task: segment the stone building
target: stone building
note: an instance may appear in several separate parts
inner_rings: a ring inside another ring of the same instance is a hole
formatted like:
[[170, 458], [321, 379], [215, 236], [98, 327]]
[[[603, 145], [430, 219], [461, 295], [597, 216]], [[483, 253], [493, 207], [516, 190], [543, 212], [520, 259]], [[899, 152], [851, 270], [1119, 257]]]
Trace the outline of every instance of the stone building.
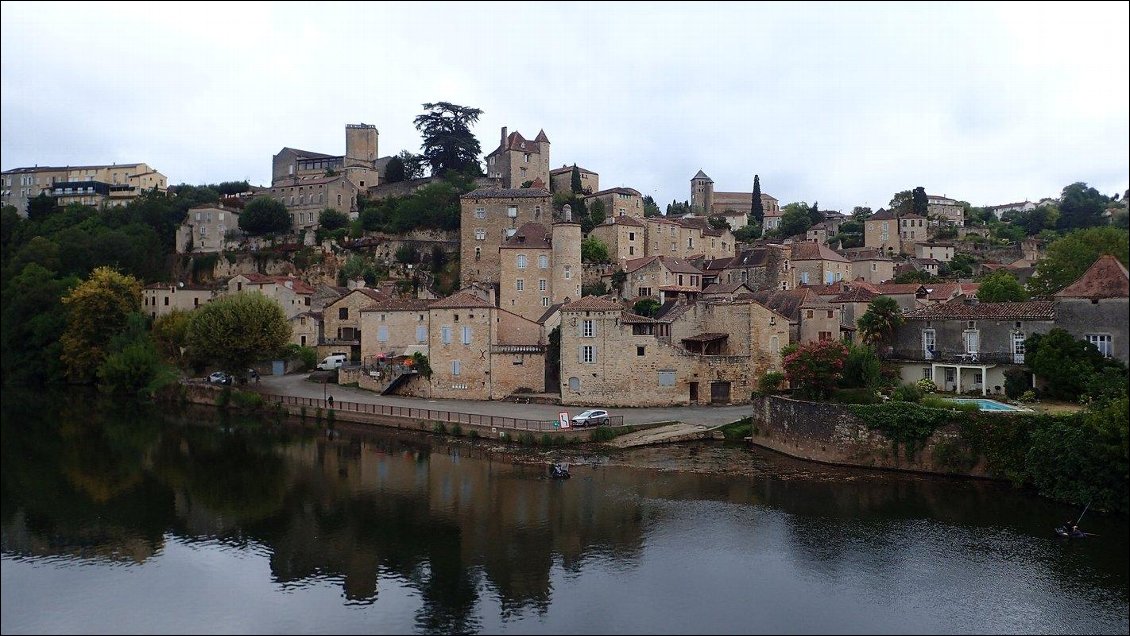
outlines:
[[617, 187], [596, 192], [584, 198], [585, 208], [591, 211], [595, 201], [601, 201], [604, 206], [606, 217], [610, 218], [628, 216], [640, 219], [644, 219], [644, 211], [641, 193], [633, 188]]
[[14, 206], [20, 215], [26, 217], [28, 201], [42, 194], [50, 195], [60, 207], [74, 202], [101, 208], [125, 205], [147, 191], [167, 192], [167, 177], [144, 163], [52, 167], [46, 166], [23, 167], [3, 171], [0, 175], [1, 189], [0, 204]]
[[568, 222], [558, 222], [549, 227], [539, 223], [526, 223], [500, 246], [499, 307], [536, 322], [551, 305], [581, 298], [581, 229], [579, 224]]
[[894, 278], [894, 260], [878, 249], [864, 248], [852, 248], [841, 252], [851, 263], [851, 280], [857, 280], [862, 279], [867, 282], [874, 284], [886, 282]]
[[952, 260], [955, 254], [955, 244], [943, 241], [931, 241], [929, 242], [919, 242], [914, 244], [914, 255], [918, 258], [929, 258], [941, 262], [948, 262]]
[[323, 326], [322, 313], [315, 311], [307, 311], [288, 318], [291, 328], [291, 343], [305, 347], [314, 347], [323, 340]]
[[736, 241], [730, 231], [711, 228], [704, 217], [673, 219], [662, 216], [644, 218], [646, 233], [645, 256], [664, 256], [688, 259], [697, 256], [713, 258], [734, 256]]
[[387, 359], [404, 355], [410, 356], [417, 352], [429, 355], [431, 326], [430, 313], [431, 300], [391, 298], [379, 301], [360, 309], [360, 320], [361, 340], [360, 359], [363, 364], [374, 365], [382, 356]]
[[932, 195], [927, 195], [927, 216], [933, 218], [938, 218], [959, 226], [964, 226], [964, 206], [958, 201], [944, 196]]
[[[460, 197], [461, 211], [460, 238], [461, 266], [460, 277], [462, 287], [478, 282], [496, 285], [500, 283], [501, 262], [499, 250], [503, 243], [515, 234], [521, 226], [527, 223], [548, 224], [552, 219], [551, 197], [548, 191], [538, 188], [480, 188]], [[579, 278], [580, 272], [569, 272]]]
[[[649, 256], [626, 261], [623, 268], [626, 277], [619, 293], [619, 300], [633, 301], [643, 298], [654, 298], [662, 302], [679, 297], [694, 299], [701, 293], [703, 286], [703, 272], [685, 259], [656, 256]], [[611, 288], [612, 273], [601, 278]]]
[[228, 280], [226, 293], [253, 292], [260, 293], [275, 301], [280, 307], [288, 318], [292, 317], [300, 313], [314, 309], [312, 301], [315, 292], [314, 288], [300, 279], [290, 276], [270, 276], [253, 273], [237, 275]]
[[487, 172], [488, 177], [501, 179], [501, 187], [505, 189], [521, 188], [526, 182], [533, 183], [539, 180], [543, 189], [550, 186], [550, 141], [542, 129], [533, 141], [528, 141], [518, 132], [507, 134], [507, 127], [502, 127], [499, 147], [486, 156]]
[[[752, 207], [752, 190], [748, 192], [715, 192], [713, 180], [700, 169], [697, 174], [691, 179], [691, 196], [690, 203], [693, 209], [700, 211], [707, 215], [723, 214], [728, 210], [750, 212]], [[773, 216], [780, 218], [780, 207], [777, 199], [763, 192], [761, 196], [763, 210], [766, 218], [766, 229], [771, 229], [768, 224], [768, 217]]]
[[589, 236], [598, 239], [607, 247], [610, 258], [616, 263], [622, 267], [627, 260], [635, 259], [645, 255], [647, 245], [646, 238], [646, 231], [647, 227], [644, 222], [636, 217], [626, 215], [608, 217], [602, 224], [595, 227], [590, 231]]
[[1127, 317], [1130, 313], [1130, 281], [1126, 268], [1114, 256], [1104, 255], [1097, 260], [1079, 279], [1055, 295], [1057, 326], [1063, 328], [1077, 338], [1085, 340], [1096, 346], [1105, 356], [1113, 357], [1130, 364], [1128, 328]]
[[319, 228], [320, 213], [328, 207], [344, 214], [355, 220], [358, 214], [357, 201], [358, 194], [364, 191], [343, 174], [333, 176], [324, 176], [317, 178], [284, 180], [274, 184], [267, 191], [267, 195], [284, 204], [292, 218], [292, 230], [296, 232], [311, 232]]
[[709, 282], [728, 283], [744, 283], [753, 290], [784, 290], [793, 288], [793, 280], [790, 272], [791, 254], [791, 246], [768, 244], [744, 249], [734, 257], [706, 260], [703, 268], [705, 280]]
[[[562, 166], [561, 168], [555, 169], [550, 171], [551, 192], [567, 192], [572, 193], [572, 166]], [[577, 167], [581, 183], [581, 192], [576, 194], [590, 194], [599, 191], [599, 174], [585, 168]]]
[[760, 377], [767, 371], [781, 368], [779, 351], [788, 341], [788, 319], [750, 300], [728, 302], [670, 303], [669, 320], [647, 318], [624, 312], [620, 304], [603, 297], [587, 297], [562, 307], [561, 338], [561, 390], [562, 404], [584, 406], [662, 406], [688, 404], [747, 402]]
[[346, 150], [344, 155], [332, 155], [286, 147], [272, 157], [272, 186], [322, 179], [328, 176], [343, 176], [361, 190], [379, 184], [390, 157], [378, 158], [378, 131], [374, 125], [362, 124], [346, 124]]
[[[228, 207], [221, 203], [196, 206], [189, 209], [185, 218], [177, 230], [175, 242], [175, 251], [180, 254], [189, 253], [218, 253], [236, 244], [243, 234], [238, 225], [240, 208]], [[228, 239], [228, 234], [232, 232], [233, 240]]]
[[791, 267], [790, 271], [793, 287], [821, 283], [828, 284], [851, 278], [852, 271], [850, 261], [822, 243], [806, 241], [791, 244]]
[[148, 285], [143, 288], [143, 312], [147, 314], [154, 319], [170, 313], [175, 310], [190, 311], [212, 300], [215, 296], [215, 290], [210, 287], [181, 282], [176, 284], [156, 283]]
[[323, 316], [323, 338], [318, 344], [319, 357], [336, 352], [348, 352], [350, 361], [361, 361], [362, 332], [361, 328], [362, 310], [367, 309], [389, 298], [375, 290], [364, 288], [357, 288], [326, 305], [322, 312]]

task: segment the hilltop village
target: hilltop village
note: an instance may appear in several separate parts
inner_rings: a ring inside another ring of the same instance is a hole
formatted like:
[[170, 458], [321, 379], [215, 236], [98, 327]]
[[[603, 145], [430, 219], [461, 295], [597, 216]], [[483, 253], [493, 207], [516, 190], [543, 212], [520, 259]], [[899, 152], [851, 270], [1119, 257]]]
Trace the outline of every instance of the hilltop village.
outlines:
[[[894, 299], [902, 318], [882, 342], [882, 356], [904, 383], [928, 379], [942, 391], [1000, 394], [1010, 371], [1023, 367], [1025, 338], [1059, 328], [1094, 345], [1103, 355], [1127, 362], [1127, 268], [1113, 256], [1101, 256], [1065, 285], [1001, 302], [977, 298], [983, 281], [1009, 279], [1022, 289], [1039, 290], [1040, 265], [1074, 202], [1054, 199], [981, 206], [917, 188], [896, 193], [888, 209], [823, 210], [803, 202], [784, 204], [761, 190], [758, 176], [751, 191], [720, 191], [702, 168], [689, 179], [688, 199], [661, 210], [651, 197], [627, 186], [602, 187], [599, 171], [551, 158], [552, 141], [543, 129], [531, 138], [502, 127], [497, 144], [484, 158], [485, 173], [426, 177], [409, 153], [381, 157], [375, 125], [348, 124], [343, 155], [284, 147], [271, 158], [271, 185], [233, 187], [210, 200], [182, 206], [171, 241], [166, 278], [145, 281], [142, 310], [151, 319], [195, 309], [225, 295], [256, 291], [276, 301], [289, 320], [293, 345], [314, 350], [318, 359], [341, 352], [350, 359], [340, 376], [372, 391], [435, 398], [499, 400], [539, 394], [565, 405], [642, 406], [744, 403], [783, 367], [782, 349], [819, 341], [870, 342], [859, 323], [877, 297]], [[145, 163], [19, 168], [3, 171], [3, 203], [27, 218], [76, 205], [105, 210], [143, 204], [146, 197], [187, 197], [193, 186], [169, 186], [167, 177]], [[1095, 219], [1072, 227], [1125, 226], [1126, 204], [1116, 196], [1105, 200]], [[285, 210], [288, 226], [264, 231], [242, 216], [258, 215], [264, 199]], [[431, 369], [428, 378], [403, 361], [423, 356]]]

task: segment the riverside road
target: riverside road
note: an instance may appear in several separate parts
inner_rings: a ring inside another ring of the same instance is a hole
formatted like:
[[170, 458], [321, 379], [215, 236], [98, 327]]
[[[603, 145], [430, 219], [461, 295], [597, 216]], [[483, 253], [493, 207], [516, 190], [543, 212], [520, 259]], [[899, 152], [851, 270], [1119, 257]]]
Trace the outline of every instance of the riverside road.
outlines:
[[[456, 412], [542, 420], [556, 420], [560, 411], [567, 411], [570, 417], [588, 408], [605, 408], [604, 404], [592, 404], [581, 406], [567, 406], [539, 404], [521, 404], [506, 402], [445, 399], [434, 399], [379, 395], [362, 389], [331, 384], [324, 385], [307, 380], [307, 375], [303, 373], [280, 376], [263, 376], [261, 382], [256, 388], [267, 393], [322, 399], [324, 389], [326, 395], [333, 395], [333, 400], [416, 408], [426, 408]], [[750, 405], [720, 406], [700, 406], [696, 405], [658, 408], [608, 408], [610, 414], [623, 416], [626, 425], [635, 425], [662, 422], [676, 422], [709, 428], [733, 422], [751, 414]]]

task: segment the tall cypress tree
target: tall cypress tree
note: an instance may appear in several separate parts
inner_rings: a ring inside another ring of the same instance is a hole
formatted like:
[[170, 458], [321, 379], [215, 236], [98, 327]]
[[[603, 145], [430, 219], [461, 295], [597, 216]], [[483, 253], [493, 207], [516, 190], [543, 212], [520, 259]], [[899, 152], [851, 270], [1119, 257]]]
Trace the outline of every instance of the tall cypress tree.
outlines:
[[573, 194], [580, 195], [582, 190], [580, 172], [578, 166], [574, 163], [571, 175], [570, 189], [572, 190]]
[[755, 174], [752, 196], [751, 209], [749, 223], [754, 225], [763, 226], [764, 216], [764, 211], [761, 196], [761, 192], [759, 180], [759, 176]]

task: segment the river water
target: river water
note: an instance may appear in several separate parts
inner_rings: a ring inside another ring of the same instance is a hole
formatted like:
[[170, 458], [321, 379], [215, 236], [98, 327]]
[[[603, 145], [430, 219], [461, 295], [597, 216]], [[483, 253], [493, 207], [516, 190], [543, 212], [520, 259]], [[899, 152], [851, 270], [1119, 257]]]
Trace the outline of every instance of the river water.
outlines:
[[[355, 427], [285, 424], [219, 416], [217, 412], [113, 403], [91, 394], [45, 395], [5, 390], [2, 400], [2, 550], [0, 629], [5, 633], [900, 633], [1128, 633], [1127, 520], [1088, 513], [1082, 526], [1099, 536], [1071, 542], [1052, 537], [1052, 526], [1080, 513], [1002, 484], [824, 467], [719, 442], [613, 454], [545, 454], [490, 444]], [[571, 461], [571, 480], [546, 479], [546, 460]]]

